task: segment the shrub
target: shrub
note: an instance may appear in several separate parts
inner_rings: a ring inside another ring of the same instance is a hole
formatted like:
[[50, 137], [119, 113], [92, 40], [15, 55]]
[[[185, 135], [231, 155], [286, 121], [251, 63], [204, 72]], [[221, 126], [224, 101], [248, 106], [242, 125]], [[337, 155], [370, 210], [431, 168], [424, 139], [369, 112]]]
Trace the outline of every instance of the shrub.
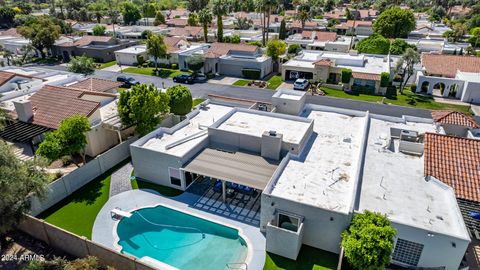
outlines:
[[357, 85], [353, 85], [352, 88], [352, 90], [358, 93], [370, 95], [374, 95], [375, 93], [375, 89], [373, 87]]
[[390, 75], [388, 72], [382, 72], [381, 75], [380, 86], [383, 87], [387, 87], [389, 83]]
[[170, 112], [176, 115], [185, 115], [191, 111], [192, 107], [192, 96], [189, 88], [183, 85], [176, 85], [168, 88], [166, 93], [170, 98], [169, 107], [170, 105]]
[[261, 71], [256, 69], [242, 69], [242, 74], [245, 78], [254, 79], [260, 79]]
[[138, 55], [136, 58], [138, 66], [139, 65], [143, 65], [145, 61], [144, 57], [142, 55]]
[[288, 54], [297, 54], [299, 51], [300, 53], [301, 47], [297, 44], [293, 44], [289, 46], [288, 49]]
[[352, 70], [350, 69], [343, 68], [345, 69], [342, 69], [341, 75], [341, 79], [342, 83], [348, 84], [348, 82], [349, 84], [352, 76]]
[[415, 85], [411, 85], [411, 87], [410, 88], [412, 92], [416, 92], [416, 90], [417, 86]]
[[399, 75], [395, 75], [394, 79], [392, 80], [395, 82], [402, 82], [402, 77]]
[[171, 64], [171, 69], [178, 69], [178, 64]]
[[397, 88], [394, 86], [388, 86], [386, 92], [385, 96], [391, 98], [396, 97], [397, 93]]

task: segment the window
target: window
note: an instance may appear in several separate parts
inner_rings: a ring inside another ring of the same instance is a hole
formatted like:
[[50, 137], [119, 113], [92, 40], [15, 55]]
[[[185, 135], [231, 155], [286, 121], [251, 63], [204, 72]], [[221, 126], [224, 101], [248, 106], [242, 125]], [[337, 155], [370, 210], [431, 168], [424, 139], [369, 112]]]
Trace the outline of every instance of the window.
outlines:
[[409, 265], [413, 266], [417, 266], [423, 250], [424, 245], [410, 241], [398, 238], [392, 257], [392, 260]]
[[295, 232], [297, 232], [300, 224], [300, 218], [284, 213], [278, 213], [277, 216], [277, 225], [280, 229], [281, 228]]
[[180, 170], [179, 170], [175, 168], [169, 168], [170, 181], [172, 185], [181, 186], [181, 183]]

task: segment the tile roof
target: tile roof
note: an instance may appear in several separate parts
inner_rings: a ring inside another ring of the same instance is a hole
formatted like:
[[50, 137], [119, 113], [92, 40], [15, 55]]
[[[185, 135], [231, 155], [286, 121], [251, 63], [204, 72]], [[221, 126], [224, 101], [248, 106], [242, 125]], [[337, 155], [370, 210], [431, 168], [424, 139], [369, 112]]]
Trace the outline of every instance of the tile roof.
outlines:
[[222, 43], [216, 42], [212, 44], [207, 53], [207, 58], [213, 58], [220, 57], [220, 56], [228, 54], [228, 52], [232, 50], [235, 51], [254, 52], [259, 49], [258, 48], [258, 47], [254, 45], [242, 44], [238, 44]]
[[370, 9], [361, 9], [363, 10], [358, 10], [359, 12], [360, 18], [368, 18], [372, 16], [376, 16], [378, 12], [376, 11], [378, 10]]
[[187, 26], [183, 28], [177, 27], [173, 28], [168, 34], [170, 36], [174, 36], [191, 37], [200, 36], [203, 32], [203, 31], [202, 27], [192, 26]]
[[[370, 21], [357, 21], [359, 20], [355, 21], [355, 27], [364, 26], [372, 26], [372, 22]], [[352, 27], [354, 26], [354, 22], [353, 20], [349, 20], [345, 23], [342, 24], [345, 25], [348, 27]]]
[[325, 12], [323, 15], [323, 17], [329, 19], [329, 18], [333, 18], [338, 19], [345, 16], [345, 12], [344, 11], [334, 10], [335, 11]]
[[9, 29], [4, 31], [0, 33], [0, 36], [9, 36], [16, 37], [20, 37], [22, 36], [18, 33], [16, 28], [11, 28]]
[[425, 176], [432, 176], [450, 186], [454, 189], [457, 198], [468, 200], [480, 203], [480, 140], [462, 138], [430, 133], [425, 133], [425, 145], [424, 158], [425, 162], [424, 171]]
[[59, 46], [65, 47], [76, 46], [85, 46], [90, 44], [93, 42], [109, 42], [109, 41], [114, 38], [111, 36], [93, 36], [85, 35], [87, 36], [83, 36], [79, 39], [75, 41], [69, 42], [67, 42], [59, 44]]
[[0, 71], [0, 86], [1, 86], [6, 83], [14, 77], [17, 74], [8, 72]]
[[352, 77], [357, 79], [368, 80], [373, 80], [377, 81], [380, 80], [380, 76], [379, 74], [375, 74], [359, 72], [352, 72]]
[[105, 92], [112, 89], [120, 87], [122, 83], [115, 81], [108, 80], [97, 78], [89, 78], [84, 80], [68, 86], [69, 88], [73, 88], [82, 90], [86, 90], [92, 92]]
[[177, 19], [169, 19], [166, 23], [167, 25], [179, 27], [184, 27], [188, 25], [188, 23], [187, 19], [175, 18]]
[[422, 66], [423, 66], [428, 74], [436, 75], [440, 75], [446, 77], [454, 78], [458, 70], [464, 72], [480, 73], [480, 58], [473, 56], [447, 55], [441, 54], [437, 54], [423, 53], [421, 57]]
[[66, 118], [75, 115], [79, 115], [90, 116], [94, 111], [100, 107], [100, 103], [92, 101], [86, 100], [79, 98], [86, 92], [65, 87], [61, 87], [46, 85], [29, 98], [32, 104], [34, 115], [32, 123], [42, 126], [55, 129], [59, 126], [60, 122]]
[[316, 65], [323, 66], [332, 66], [333, 62], [331, 59], [321, 59], [313, 63]]
[[[293, 21], [289, 28], [300, 28], [302, 27], [301, 22], [302, 21], [297, 20]], [[305, 22], [305, 27], [308, 27], [313, 28], [318, 26], [316, 22], [308, 21]]]
[[305, 30], [301, 32], [303, 40], [304, 39], [310, 39], [314, 38], [316, 40], [325, 42], [328, 41], [335, 41], [337, 37], [337, 35], [335, 32], [315, 31], [309, 31]]
[[458, 125], [467, 127], [472, 128], [480, 128], [480, 125], [471, 117], [459, 112], [451, 111], [432, 111], [431, 115], [434, 121], [441, 124], [447, 124]]

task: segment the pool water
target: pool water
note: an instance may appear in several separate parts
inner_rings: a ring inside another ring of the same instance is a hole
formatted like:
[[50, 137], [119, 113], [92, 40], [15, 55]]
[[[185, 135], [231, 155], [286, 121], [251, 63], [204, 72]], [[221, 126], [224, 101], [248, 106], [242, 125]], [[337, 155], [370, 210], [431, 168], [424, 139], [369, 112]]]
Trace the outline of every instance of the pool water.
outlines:
[[124, 218], [118, 223], [117, 232], [119, 239], [118, 243], [122, 248], [122, 252], [140, 258], [147, 256], [182, 270], [205, 269], [227, 269], [227, 263], [234, 263], [245, 262], [247, 251], [247, 246], [243, 238], [239, 237], [238, 230], [162, 206], [157, 206], [152, 208], [146, 208], [135, 211], [130, 218]]

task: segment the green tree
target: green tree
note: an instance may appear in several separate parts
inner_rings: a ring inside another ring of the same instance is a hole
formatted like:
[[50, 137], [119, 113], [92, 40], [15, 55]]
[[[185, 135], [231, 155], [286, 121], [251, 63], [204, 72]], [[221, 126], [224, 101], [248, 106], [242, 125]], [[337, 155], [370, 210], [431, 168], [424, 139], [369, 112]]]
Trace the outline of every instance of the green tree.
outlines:
[[414, 66], [418, 63], [420, 62], [420, 54], [416, 51], [411, 48], [407, 48], [405, 52], [397, 63], [395, 69], [396, 73], [400, 75], [402, 78], [402, 82], [400, 86], [400, 91], [403, 95], [403, 90], [411, 76], [414, 74]]
[[191, 12], [198, 12], [208, 7], [209, 0], [189, 0], [187, 3], [187, 9]]
[[396, 230], [392, 227], [390, 222], [385, 215], [378, 213], [371, 212], [367, 210], [361, 214], [354, 214], [353, 220], [349, 228], [342, 233], [342, 246], [344, 250], [344, 255], [351, 266], [357, 269], [384, 269], [390, 261], [394, 243], [394, 238], [396, 234]]
[[197, 14], [192, 12], [193, 13], [190, 13], [187, 20], [187, 24], [190, 26], [198, 26], [199, 22], [199, 19]]
[[169, 96], [165, 93], [163, 93], [152, 84], [147, 86], [146, 84], [140, 84], [132, 87], [130, 91], [121, 90], [119, 100], [117, 106], [118, 111], [121, 121], [124, 126], [131, 126], [136, 125], [136, 130], [140, 135], [144, 135], [152, 131], [160, 124], [163, 119], [165, 114], [169, 112]]
[[380, 14], [373, 24], [373, 28], [374, 32], [388, 38], [401, 38], [405, 37], [413, 30], [414, 30], [416, 25], [415, 18], [411, 10], [404, 10], [397, 7], [393, 7], [386, 10]]
[[225, 0], [213, 0], [212, 7], [212, 12], [217, 18], [217, 41], [219, 42], [223, 42], [223, 16], [227, 14], [229, 10], [229, 6], [227, 1]]
[[267, 18], [266, 25], [266, 40], [267, 44], [269, 42], [270, 24], [270, 20], [272, 12], [276, 9], [279, 3], [278, 4], [278, 0], [263, 0], [264, 2], [266, 12], [265, 14]]
[[131, 2], [125, 2], [123, 5], [123, 9], [122, 13], [124, 22], [126, 25], [131, 25], [135, 23], [142, 18], [141, 13], [138, 7], [138, 6]]
[[278, 64], [279, 56], [285, 54], [287, 48], [287, 44], [284, 41], [280, 40], [270, 40], [267, 44], [266, 54], [271, 57], [274, 62], [274, 70], [278, 70]]
[[32, 161], [22, 161], [16, 158], [10, 145], [0, 141], [0, 251], [6, 245], [6, 241], [5, 237], [6, 233], [15, 228], [21, 221], [25, 213], [29, 212], [30, 206], [29, 195], [36, 195], [41, 198], [47, 193], [47, 186], [49, 179], [43, 168], [46, 164], [40, 159], [35, 159]]
[[204, 65], [205, 59], [203, 55], [192, 55], [187, 61], [188, 68], [194, 72], [194, 73], [198, 73]]
[[247, 30], [251, 28], [253, 24], [253, 22], [251, 19], [244, 17], [246, 18], [242, 18], [240, 17], [239, 19], [238, 17], [234, 23], [234, 28], [238, 30]]
[[41, 54], [42, 58], [46, 58], [46, 54], [45, 50], [49, 50], [60, 36], [60, 32], [61, 28], [52, 21], [52, 19], [47, 16], [42, 16], [37, 20], [28, 25], [18, 27], [17, 31], [23, 36], [31, 41], [32, 46], [34, 46]]
[[351, 11], [349, 11], [351, 10], [347, 8], [345, 14], [346, 19], [349, 20], [354, 20], [355, 18]]
[[351, 80], [352, 76], [352, 71], [351, 69], [343, 68], [341, 71], [341, 79], [342, 83], [347, 84], [349, 84]]
[[457, 42], [463, 38], [463, 37], [466, 33], [466, 28], [464, 24], [460, 23], [457, 23], [452, 26], [451, 30], [447, 31], [442, 35], [445, 37], [450, 41], [453, 42]]
[[107, 8], [106, 7], [102, 2], [92, 2], [88, 7], [92, 15], [96, 20], [98, 24], [101, 23], [101, 19], [102, 19], [105, 13]]
[[480, 27], [480, 14], [475, 14], [468, 20], [467, 25], [469, 29], [472, 29], [476, 27]]
[[187, 114], [191, 111], [193, 102], [191, 93], [188, 87], [181, 85], [176, 85], [168, 88], [166, 93], [170, 98], [169, 106], [170, 108], [170, 112], [176, 115], [182, 115], [182, 116]]
[[305, 25], [306, 22], [311, 20], [312, 19], [312, 15], [310, 10], [310, 6], [308, 2], [304, 0], [298, 7], [297, 13], [296, 14], [295, 19], [300, 21], [302, 29], [304, 29]]
[[291, 44], [288, 48], [288, 54], [292, 54], [294, 55], [298, 54], [301, 50], [301, 49], [300, 45], [296, 44]]
[[167, 48], [165, 44], [162, 36], [158, 35], [150, 35], [147, 39], [146, 44], [147, 50], [147, 54], [153, 57], [154, 58], [155, 66], [155, 71], [158, 71], [158, 58], [165, 58], [167, 55]]
[[73, 57], [70, 61], [67, 66], [67, 70], [71, 72], [78, 73], [85, 75], [85, 76], [93, 74], [95, 71], [95, 64], [93, 58], [91, 58], [85, 55], [81, 56]]
[[95, 36], [102, 36], [106, 35], [106, 27], [103, 25], [98, 24], [96, 25], [92, 28], [93, 34]]
[[86, 116], [74, 115], [63, 120], [60, 124], [57, 130], [51, 132], [46, 135], [45, 140], [41, 142], [36, 153], [41, 156], [46, 158], [51, 162], [56, 160], [64, 156], [72, 156], [77, 154], [81, 155], [84, 165], [86, 161], [84, 149], [87, 144], [86, 133], [91, 130], [89, 121]]
[[3, 6], [5, 7], [0, 8], [0, 28], [9, 28], [13, 25], [15, 16], [15, 13], [13, 9], [9, 7]]
[[157, 11], [157, 14], [156, 12], [154, 23], [153, 21], [154, 26], [159, 26], [157, 25], [165, 24], [166, 20], [165, 22], [165, 17], [161, 11]]
[[267, 9], [265, 4], [265, 0], [254, 0], [254, 4], [255, 10], [256, 11], [261, 14], [261, 19], [260, 17], [262, 32], [262, 46], [265, 46], [266, 44], [266, 15]]
[[286, 23], [284, 18], [281, 22], [279, 32], [279, 39], [284, 40], [285, 40], [287, 36], [286, 33]]
[[390, 46], [390, 41], [382, 36], [377, 34], [374, 34], [364, 39], [357, 43], [356, 48], [356, 49], [359, 53], [378, 54], [388, 54]]
[[325, 0], [324, 9], [325, 12], [329, 12], [333, 10], [335, 7], [335, 1], [333, 0]]
[[416, 47], [417, 46], [408, 44], [407, 42], [401, 39], [396, 39], [391, 43], [390, 48], [390, 54], [395, 55], [401, 55], [405, 52], [407, 48], [411, 48], [415, 50], [416, 50]]
[[205, 8], [201, 10], [200, 10], [198, 15], [199, 17], [199, 21], [202, 26], [203, 30], [204, 38], [205, 42], [208, 42], [208, 27], [211, 23], [213, 18], [212, 19], [212, 15], [209, 9]]
[[390, 73], [386, 72], [382, 72], [381, 75], [380, 86], [383, 87], [387, 87], [389, 83], [390, 77]]

